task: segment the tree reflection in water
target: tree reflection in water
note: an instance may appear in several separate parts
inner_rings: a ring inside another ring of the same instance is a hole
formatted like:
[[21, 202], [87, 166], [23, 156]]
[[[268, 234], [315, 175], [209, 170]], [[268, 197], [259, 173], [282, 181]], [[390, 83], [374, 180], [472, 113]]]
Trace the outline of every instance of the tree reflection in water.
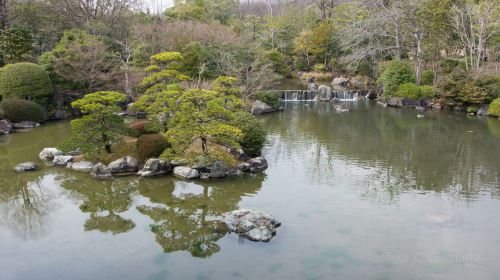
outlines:
[[87, 231], [97, 230], [104, 233], [109, 232], [113, 234], [118, 234], [127, 232], [135, 227], [135, 223], [132, 220], [124, 218], [117, 214], [127, 211], [131, 206], [131, 195], [137, 188], [138, 179], [132, 179], [128, 178], [111, 181], [99, 181], [91, 179], [79, 180], [74, 178], [63, 183], [63, 187], [69, 190], [75, 191], [83, 202], [80, 206], [81, 211], [85, 213], [91, 213], [84, 225], [84, 229]]
[[193, 257], [206, 258], [221, 250], [217, 241], [227, 234], [226, 227], [217, 220], [223, 213], [237, 209], [239, 202], [243, 196], [254, 194], [259, 191], [265, 176], [261, 175], [248, 175], [243, 178], [203, 181], [196, 181], [196, 183], [190, 183], [182, 181], [170, 180], [164, 185], [149, 184], [148, 180], [141, 181], [139, 188], [140, 195], [150, 198], [151, 205], [141, 205], [137, 207], [140, 212], [150, 217], [155, 223], [151, 225], [151, 231], [155, 234], [157, 243], [162, 247], [166, 253], [177, 251], [188, 251]]
[[17, 235], [25, 239], [33, 239], [42, 236], [46, 231], [47, 223], [46, 219], [51, 209], [50, 198], [50, 191], [44, 185], [44, 180], [52, 180], [54, 175], [47, 175], [42, 177], [32, 174], [17, 175], [19, 176], [12, 176], [9, 181], [5, 180], [0, 183], [0, 214], [2, 217], [1, 221]]

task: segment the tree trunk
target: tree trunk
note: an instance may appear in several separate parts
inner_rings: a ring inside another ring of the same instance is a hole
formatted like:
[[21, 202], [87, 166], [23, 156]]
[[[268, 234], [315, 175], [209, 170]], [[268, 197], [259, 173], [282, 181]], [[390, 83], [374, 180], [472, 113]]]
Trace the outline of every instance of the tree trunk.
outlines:
[[207, 153], [207, 141], [205, 137], [201, 137], [202, 145], [202, 150], [206, 155]]
[[7, 0], [0, 0], [0, 31], [6, 29], [8, 24], [7, 13]]

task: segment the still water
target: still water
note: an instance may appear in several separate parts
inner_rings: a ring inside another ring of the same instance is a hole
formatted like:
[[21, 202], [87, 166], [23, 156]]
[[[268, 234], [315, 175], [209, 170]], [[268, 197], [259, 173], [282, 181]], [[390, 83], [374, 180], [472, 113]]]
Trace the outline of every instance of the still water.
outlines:
[[[287, 103], [284, 112], [263, 116], [262, 121], [269, 132], [264, 154], [271, 166], [264, 174], [233, 179], [188, 182], [171, 178], [148, 180], [130, 177], [111, 182], [94, 181], [87, 175], [62, 169], [44, 167], [35, 173], [17, 174], [11, 169], [18, 163], [35, 159], [43, 147], [59, 145], [70, 133], [66, 122], [48, 124], [34, 130], [0, 138], [0, 279], [330, 279], [498, 279], [500, 252], [500, 121], [444, 112], [425, 112], [425, 118], [417, 119], [415, 110], [384, 108], [370, 102], [349, 103], [352, 112], [337, 115], [331, 103]], [[268, 243], [254, 243], [227, 232], [214, 222], [221, 214], [239, 208], [257, 209], [269, 212], [283, 222], [276, 237]]]

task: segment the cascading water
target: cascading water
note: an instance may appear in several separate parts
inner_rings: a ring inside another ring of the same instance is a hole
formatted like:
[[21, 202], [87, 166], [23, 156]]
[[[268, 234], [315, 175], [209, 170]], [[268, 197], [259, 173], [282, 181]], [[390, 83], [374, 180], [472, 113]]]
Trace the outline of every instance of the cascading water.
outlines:
[[[282, 101], [317, 101], [318, 92], [317, 90], [313, 91], [305, 90], [286, 90], [282, 91]], [[331, 93], [332, 98], [338, 99], [341, 101], [356, 101], [363, 97], [367, 98], [374, 91], [370, 90], [351, 90], [344, 89], [340, 90], [332, 90]]]

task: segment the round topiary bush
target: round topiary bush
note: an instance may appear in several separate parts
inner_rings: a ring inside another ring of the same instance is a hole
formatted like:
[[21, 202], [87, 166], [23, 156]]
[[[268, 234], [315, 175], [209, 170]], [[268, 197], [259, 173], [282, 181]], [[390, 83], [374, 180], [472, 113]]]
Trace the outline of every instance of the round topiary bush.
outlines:
[[42, 107], [35, 102], [16, 98], [10, 98], [2, 100], [0, 104], [0, 110], [3, 111], [3, 117], [15, 123], [26, 121], [32, 121], [40, 123], [46, 120], [44, 112]]
[[488, 115], [499, 117], [500, 117], [500, 98], [496, 98], [489, 106], [488, 111]]
[[385, 68], [382, 74], [379, 79], [379, 81], [383, 86], [383, 94], [386, 96], [394, 96], [400, 85], [407, 83], [415, 83], [415, 75], [411, 66], [408, 62], [396, 60], [392, 61], [383, 68]]
[[262, 123], [252, 115], [246, 112], [242, 112], [237, 115], [234, 121], [234, 125], [242, 130], [243, 136], [239, 143], [243, 149], [246, 153], [252, 156], [260, 155], [262, 149], [264, 145], [266, 138], [266, 132], [263, 127]]
[[140, 161], [143, 162], [150, 158], [154, 158], [158, 157], [162, 154], [164, 150], [170, 147], [166, 139], [163, 135], [159, 134], [146, 134], [139, 137], [137, 141], [136, 146], [137, 155]]
[[52, 96], [52, 84], [48, 73], [43, 67], [32, 63], [23, 62], [23, 63], [10, 64], [3, 67], [0, 76], [0, 98], [13, 98], [15, 97], [28, 100], [40, 100]]
[[395, 94], [395, 96], [401, 97], [405, 97], [411, 99], [411, 100], [415, 100], [419, 99], [420, 96], [419, 91], [419, 87], [413, 83], [404, 83], [399, 86]]

